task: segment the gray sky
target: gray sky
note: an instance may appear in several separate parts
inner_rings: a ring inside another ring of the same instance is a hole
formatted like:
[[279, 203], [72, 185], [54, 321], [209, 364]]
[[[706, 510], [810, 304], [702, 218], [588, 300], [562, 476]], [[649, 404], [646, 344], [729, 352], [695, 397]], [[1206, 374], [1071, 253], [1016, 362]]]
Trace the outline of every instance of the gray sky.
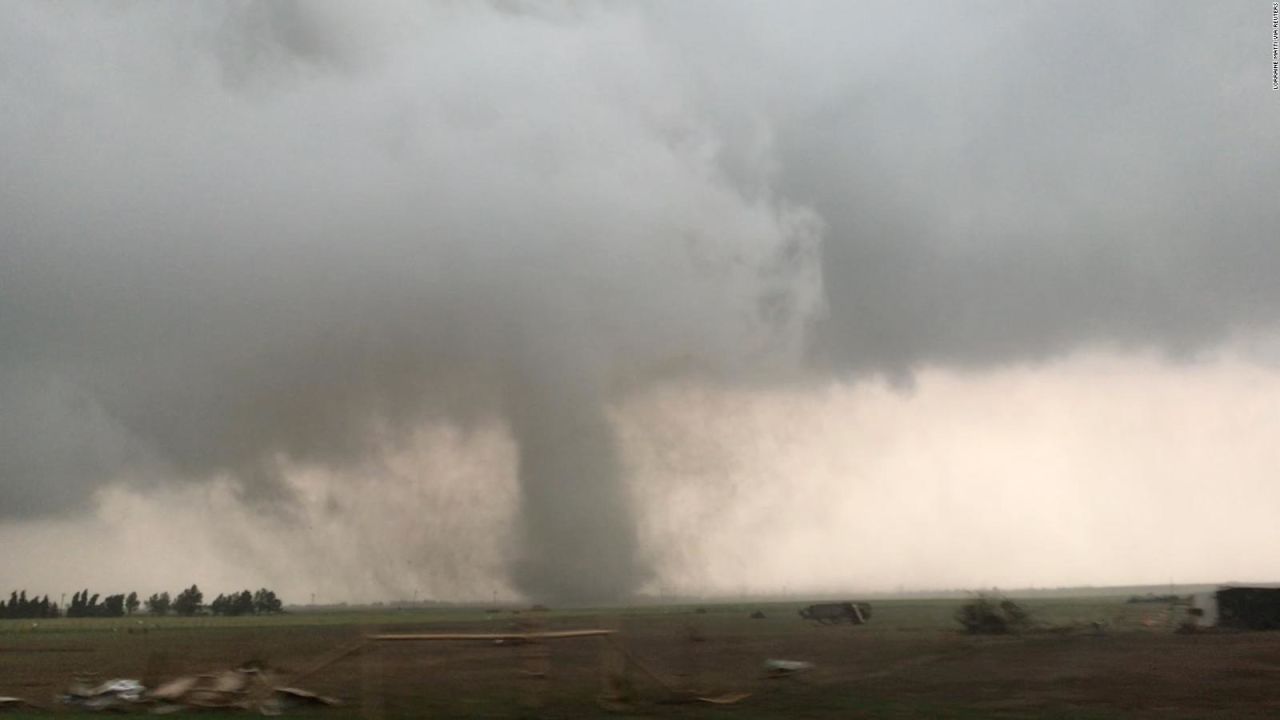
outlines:
[[[1217, 459], [1245, 484], [1217, 498], [1216, 524], [1275, 506], [1265, 442], [1280, 421], [1255, 403], [1274, 394], [1279, 285], [1280, 96], [1270, 90], [1269, 7], [1258, 3], [671, 3], [623, 5], [239, 3], [197, 5], [14, 3], [0, 32], [0, 540], [33, 548], [0, 564], [16, 583], [186, 585], [193, 566], [228, 584], [264, 583], [362, 599], [420, 590], [444, 597], [519, 591], [535, 597], [589, 599], [664, 588], [713, 590], [1123, 581], [1189, 574], [1215, 580], [1213, 555], [1153, 565], [1142, 542], [1119, 554], [1116, 514], [1149, 513], [1154, 533], [1180, 532], [1199, 521], [1181, 508]], [[812, 558], [821, 548], [882, 541], [888, 561], [840, 576]], [[998, 547], [1014, 537], [1036, 551], [983, 565], [954, 552], [956, 535]], [[66, 559], [82, 537], [110, 538], [120, 557]], [[1175, 447], [1199, 450], [1179, 465], [1175, 491], [1158, 491]], [[763, 533], [790, 553], [745, 555]], [[1071, 508], [1072, 523], [1048, 522], [1044, 507]]]

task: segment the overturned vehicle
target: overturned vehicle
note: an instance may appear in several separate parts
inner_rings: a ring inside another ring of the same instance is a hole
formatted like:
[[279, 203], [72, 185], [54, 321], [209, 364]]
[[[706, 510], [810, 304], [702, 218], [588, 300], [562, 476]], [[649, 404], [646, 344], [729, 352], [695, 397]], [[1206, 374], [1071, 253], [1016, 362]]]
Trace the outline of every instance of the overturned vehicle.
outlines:
[[799, 610], [799, 614], [803, 619], [823, 624], [837, 624], [845, 622], [856, 625], [864, 624], [871, 618], [871, 607], [869, 603], [863, 602], [831, 602], [813, 604]]

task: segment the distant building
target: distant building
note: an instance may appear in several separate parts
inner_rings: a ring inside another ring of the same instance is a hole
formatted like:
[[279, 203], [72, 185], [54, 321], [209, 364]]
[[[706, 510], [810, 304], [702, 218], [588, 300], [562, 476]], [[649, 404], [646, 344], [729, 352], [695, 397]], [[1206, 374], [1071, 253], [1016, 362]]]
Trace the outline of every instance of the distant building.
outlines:
[[1233, 586], [1220, 588], [1213, 592], [1199, 593], [1192, 597], [1192, 612], [1197, 627], [1217, 627], [1254, 630], [1280, 629], [1280, 588], [1270, 587], [1240, 587]]

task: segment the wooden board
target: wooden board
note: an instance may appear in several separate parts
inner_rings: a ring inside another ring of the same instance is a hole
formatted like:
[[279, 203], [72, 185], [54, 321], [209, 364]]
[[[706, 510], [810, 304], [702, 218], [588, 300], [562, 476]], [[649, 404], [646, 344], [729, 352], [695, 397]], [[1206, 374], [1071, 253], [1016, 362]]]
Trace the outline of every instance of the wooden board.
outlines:
[[521, 633], [437, 633], [415, 634], [379, 634], [365, 636], [369, 641], [448, 641], [488, 640], [521, 640], [532, 641], [586, 637], [603, 636], [615, 634], [615, 630], [593, 629], [553, 631]]

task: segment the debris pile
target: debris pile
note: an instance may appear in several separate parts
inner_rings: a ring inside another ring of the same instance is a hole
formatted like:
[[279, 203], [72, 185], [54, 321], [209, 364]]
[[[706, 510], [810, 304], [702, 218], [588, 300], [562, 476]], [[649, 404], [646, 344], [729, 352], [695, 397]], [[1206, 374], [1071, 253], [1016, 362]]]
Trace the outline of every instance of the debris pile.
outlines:
[[833, 602], [831, 603], [818, 603], [799, 610], [799, 615], [806, 620], [823, 624], [838, 624], [846, 621], [855, 625], [865, 624], [871, 617], [871, 607], [869, 603], [863, 602]]
[[11, 710], [20, 711], [30, 709], [36, 707], [22, 698], [7, 696], [0, 696], [0, 712]]
[[88, 710], [98, 711], [103, 710], [121, 710], [144, 703], [146, 688], [136, 680], [128, 679], [114, 679], [95, 685], [90, 685], [82, 678], [77, 678], [62, 699], [64, 703]]
[[973, 600], [963, 605], [956, 613], [956, 619], [969, 634], [1006, 634], [1020, 632], [1028, 628], [1030, 624], [1030, 615], [1026, 610], [1008, 598], [978, 594]]
[[208, 709], [249, 710], [268, 715], [277, 715], [286, 710], [301, 706], [329, 706], [339, 704], [337, 700], [296, 688], [274, 685], [263, 672], [255, 668], [242, 668], [213, 674], [178, 677], [149, 690], [135, 679], [115, 679], [91, 686], [79, 680], [72, 685], [62, 699], [65, 704], [92, 711], [141, 709], [144, 705], [157, 714], [183, 712]]

